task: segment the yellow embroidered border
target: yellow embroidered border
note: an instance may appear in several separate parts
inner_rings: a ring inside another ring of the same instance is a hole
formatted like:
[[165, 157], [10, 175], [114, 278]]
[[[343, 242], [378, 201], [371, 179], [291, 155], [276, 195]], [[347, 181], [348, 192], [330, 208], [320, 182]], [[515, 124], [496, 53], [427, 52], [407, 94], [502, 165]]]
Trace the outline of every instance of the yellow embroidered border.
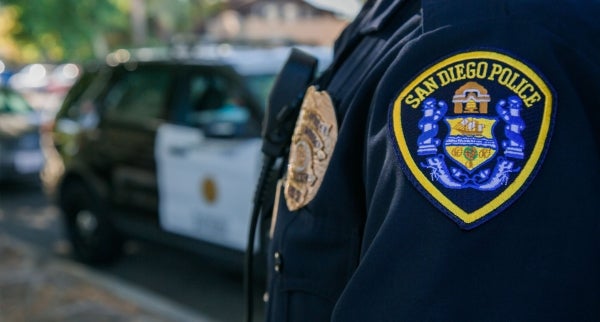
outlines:
[[[394, 102], [392, 118], [394, 134], [402, 156], [411, 172], [424, 188], [440, 203], [467, 224], [472, 223], [496, 209], [512, 197], [532, 173], [536, 164], [542, 155], [549, 131], [552, 117], [553, 99], [551, 90], [537, 73], [522, 62], [504, 54], [490, 51], [474, 51], [454, 55], [428, 68], [409, 84], [400, 94]], [[402, 103], [404, 99], [415, 86], [431, 76], [434, 72], [452, 64], [471, 59], [488, 59], [498, 61], [508, 65], [518, 70], [531, 79], [534, 84], [543, 92], [544, 110], [542, 122], [535, 146], [525, 165], [512, 183], [494, 199], [482, 207], [470, 213], [466, 212], [455, 204], [439, 191], [419, 168], [413, 159], [404, 138], [404, 133], [400, 122], [402, 114]]]

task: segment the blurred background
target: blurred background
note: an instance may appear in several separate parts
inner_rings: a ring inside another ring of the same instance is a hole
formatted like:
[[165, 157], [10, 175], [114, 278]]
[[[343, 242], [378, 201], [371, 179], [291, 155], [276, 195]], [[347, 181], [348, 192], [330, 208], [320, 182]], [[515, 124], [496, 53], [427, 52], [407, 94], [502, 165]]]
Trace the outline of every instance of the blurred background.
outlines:
[[[91, 0], [83, 2], [76, 0], [39, 0], [34, 3], [24, 0], [1, 0], [0, 8], [0, 81], [26, 94], [34, 107], [53, 109], [60, 104], [60, 99], [78, 76], [77, 64], [111, 59], [116, 51], [122, 49], [152, 49], [156, 51], [167, 50], [195, 43], [212, 42], [238, 42], [272, 44], [288, 44], [331, 45], [341, 30], [356, 13], [360, 6], [360, 0], [261, 0]], [[39, 93], [52, 94], [41, 99]]]
[[[33, 321], [241, 321], [243, 316], [242, 269], [222, 266], [209, 257], [197, 256], [183, 250], [153, 243], [129, 242], [123, 247], [127, 257], [111, 265], [96, 266], [84, 265], [73, 258], [72, 246], [66, 239], [60, 211], [54, 199], [54, 186], [64, 170], [65, 165], [52, 140], [55, 119], [68, 93], [83, 74], [85, 66], [98, 65], [115, 66], [129, 61], [133, 56], [175, 61], [192, 58], [193, 49], [205, 45], [268, 48], [299, 46], [331, 48], [337, 36], [359, 11], [362, 0], [9, 0], [0, 0], [0, 322]], [[263, 285], [259, 285], [255, 297], [257, 322], [263, 317]]]

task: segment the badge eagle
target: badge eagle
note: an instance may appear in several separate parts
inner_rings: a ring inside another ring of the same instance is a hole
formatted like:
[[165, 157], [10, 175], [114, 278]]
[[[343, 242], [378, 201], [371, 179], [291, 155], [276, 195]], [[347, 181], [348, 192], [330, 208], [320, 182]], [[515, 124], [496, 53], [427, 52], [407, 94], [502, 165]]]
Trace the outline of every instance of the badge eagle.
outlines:
[[398, 95], [391, 109], [390, 126], [404, 171], [414, 185], [438, 208], [464, 229], [471, 229], [485, 222], [499, 213], [517, 199], [532, 180], [541, 164], [549, 142], [555, 113], [553, 92], [544, 78], [531, 67], [519, 60], [506, 54], [494, 51], [468, 51], [452, 55], [432, 65], [411, 81]]

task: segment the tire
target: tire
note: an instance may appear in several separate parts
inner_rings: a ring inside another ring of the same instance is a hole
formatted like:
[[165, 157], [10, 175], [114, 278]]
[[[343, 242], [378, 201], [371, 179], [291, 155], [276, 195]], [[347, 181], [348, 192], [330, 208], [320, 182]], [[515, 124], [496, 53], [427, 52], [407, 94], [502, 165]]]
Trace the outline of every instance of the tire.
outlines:
[[72, 246], [74, 255], [76, 259], [87, 264], [96, 266], [112, 264], [121, 257], [123, 245], [123, 239], [111, 222], [108, 216], [107, 207], [92, 189], [80, 181], [73, 181], [68, 184], [63, 191], [61, 202], [64, 223], [67, 236]]

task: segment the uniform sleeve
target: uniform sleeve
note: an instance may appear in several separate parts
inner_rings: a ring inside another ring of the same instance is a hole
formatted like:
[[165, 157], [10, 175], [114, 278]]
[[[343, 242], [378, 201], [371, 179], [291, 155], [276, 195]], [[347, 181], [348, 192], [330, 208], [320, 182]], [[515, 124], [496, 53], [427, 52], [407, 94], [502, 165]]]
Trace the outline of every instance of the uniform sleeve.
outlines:
[[469, 19], [468, 5], [456, 10], [457, 15], [431, 27], [401, 51], [380, 82], [370, 111], [365, 169], [365, 181], [368, 211], [360, 264], [335, 308], [335, 320], [391, 320], [390, 315], [402, 320], [500, 320], [509, 317], [519, 320], [598, 319], [600, 257], [597, 201], [600, 176], [597, 113], [595, 107], [599, 106], [598, 25], [591, 20], [598, 16], [596, 2], [587, 2], [579, 7], [573, 2], [521, 5], [506, 1], [497, 14]]
[[[542, 177], [567, 174], [571, 185], [594, 191], [586, 174], [598, 172], [592, 167], [598, 156], [598, 113], [599, 97], [595, 93], [600, 87], [598, 45], [594, 40], [598, 27], [584, 24], [585, 18], [575, 20], [574, 14], [545, 12], [543, 18], [529, 19], [521, 8], [511, 13], [493, 18], [438, 26], [410, 44], [402, 51], [381, 81], [373, 104], [368, 133], [366, 176], [368, 194], [375, 198], [377, 190], [388, 191], [393, 187], [382, 188], [381, 182], [389, 179], [395, 187], [409, 183], [435, 207], [463, 229], [472, 229], [486, 222], [520, 199], [543, 169], [558, 167], [542, 173]], [[565, 154], [574, 144], [585, 150], [580, 166]], [[380, 171], [395, 171], [403, 177], [391, 180]], [[389, 135], [382, 137], [380, 129], [385, 129]], [[390, 202], [370, 201], [375, 205]], [[563, 18], [558, 25], [556, 16]]]

